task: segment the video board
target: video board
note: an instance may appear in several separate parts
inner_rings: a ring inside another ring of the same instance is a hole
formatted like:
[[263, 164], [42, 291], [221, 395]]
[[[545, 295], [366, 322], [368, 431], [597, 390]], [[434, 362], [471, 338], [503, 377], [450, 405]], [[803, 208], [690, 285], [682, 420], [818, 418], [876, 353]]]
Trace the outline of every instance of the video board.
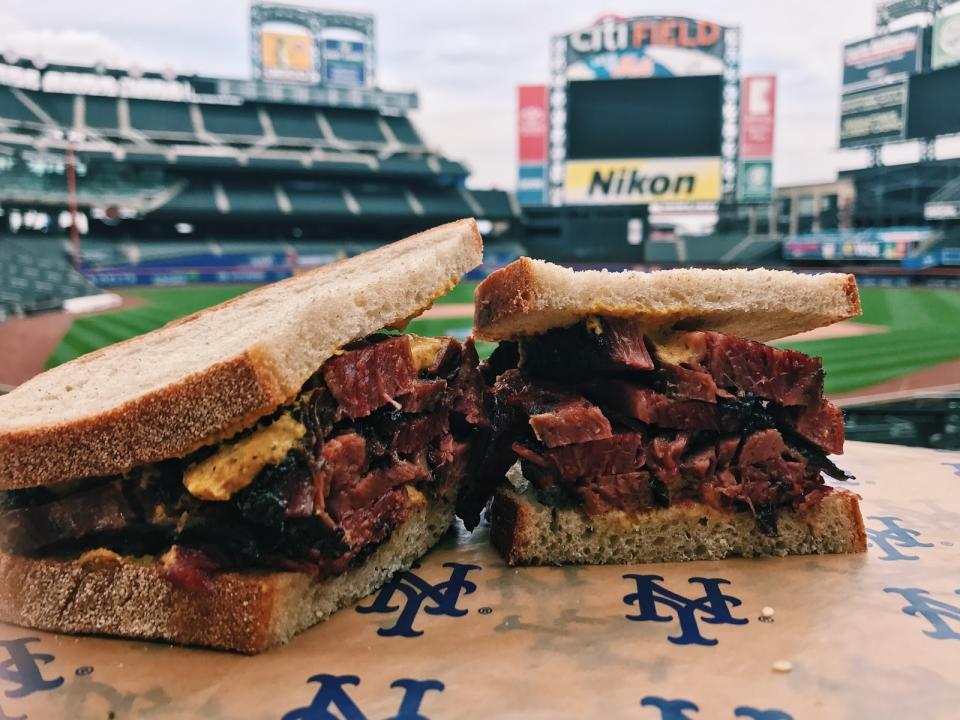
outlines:
[[585, 28], [552, 38], [549, 96], [548, 197], [550, 204], [645, 204], [653, 202], [716, 202], [735, 193], [739, 134], [739, 30], [705, 20], [671, 16], [622, 17], [607, 14]]

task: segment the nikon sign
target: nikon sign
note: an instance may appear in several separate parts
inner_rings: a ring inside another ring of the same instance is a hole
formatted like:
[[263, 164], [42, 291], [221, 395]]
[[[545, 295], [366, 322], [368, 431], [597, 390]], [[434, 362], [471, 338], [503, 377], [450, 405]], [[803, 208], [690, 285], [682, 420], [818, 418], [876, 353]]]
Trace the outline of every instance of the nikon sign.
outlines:
[[716, 157], [702, 158], [589, 160], [566, 161], [564, 191], [567, 204], [577, 205], [624, 204], [646, 204], [656, 202], [715, 202], [721, 198], [721, 159]]

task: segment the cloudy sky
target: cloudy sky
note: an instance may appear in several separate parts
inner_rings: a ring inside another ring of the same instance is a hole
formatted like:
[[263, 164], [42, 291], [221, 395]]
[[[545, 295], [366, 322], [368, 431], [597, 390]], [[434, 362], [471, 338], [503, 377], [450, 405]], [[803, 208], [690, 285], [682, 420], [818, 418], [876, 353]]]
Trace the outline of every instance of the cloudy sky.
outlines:
[[[742, 26], [742, 72], [778, 74], [779, 82], [775, 167], [777, 185], [831, 179], [839, 167], [852, 167], [864, 162], [860, 154], [837, 151], [841, 48], [844, 42], [870, 35], [874, 26], [873, 0], [806, 0], [800, 3], [777, 0], [663, 0], [659, 2], [506, 0], [428, 2], [424, 0], [325, 0], [317, 6], [371, 12], [377, 16], [380, 85], [387, 89], [418, 89], [421, 107], [414, 117], [429, 144], [466, 163], [473, 171], [472, 185], [513, 188], [515, 171], [515, 85], [546, 81], [548, 40], [552, 34], [571, 31], [610, 11], [621, 15], [684, 14]], [[237, 0], [0, 0], [0, 50], [15, 50], [24, 55], [40, 54], [48, 60], [136, 64], [145, 69], [172, 67], [183, 72], [242, 77], [249, 74], [248, 2]], [[888, 160], [910, 159], [911, 147], [896, 150]]]

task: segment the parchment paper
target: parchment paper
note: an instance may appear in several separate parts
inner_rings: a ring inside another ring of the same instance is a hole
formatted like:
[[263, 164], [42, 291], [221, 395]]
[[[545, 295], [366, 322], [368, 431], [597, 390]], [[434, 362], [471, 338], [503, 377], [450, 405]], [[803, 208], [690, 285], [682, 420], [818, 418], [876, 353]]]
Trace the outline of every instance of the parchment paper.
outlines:
[[[414, 570], [377, 595], [339, 613], [282, 648], [254, 657], [125, 640], [62, 636], [0, 624], [0, 718], [280, 718], [310, 720], [322, 718], [631, 718], [653, 720], [733, 718], [959, 718], [960, 702], [960, 454], [850, 442], [840, 464], [858, 476], [848, 487], [860, 494], [871, 542], [867, 554], [606, 567], [508, 568], [488, 544], [486, 531], [452, 533]], [[759, 620], [765, 605], [774, 609], [773, 623]], [[789, 661], [790, 672], [774, 671], [776, 661]]]

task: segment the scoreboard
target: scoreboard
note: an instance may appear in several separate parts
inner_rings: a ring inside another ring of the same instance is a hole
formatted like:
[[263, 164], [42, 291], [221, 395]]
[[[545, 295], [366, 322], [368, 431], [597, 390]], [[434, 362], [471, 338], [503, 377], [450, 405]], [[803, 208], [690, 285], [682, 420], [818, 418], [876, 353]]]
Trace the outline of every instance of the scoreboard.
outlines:
[[635, 205], [666, 202], [716, 202], [733, 197], [736, 191], [739, 132], [739, 30], [705, 20], [674, 16], [621, 17], [608, 15], [577, 31], [551, 38], [551, 79], [545, 99], [548, 119], [544, 173], [544, 201], [551, 205]]

